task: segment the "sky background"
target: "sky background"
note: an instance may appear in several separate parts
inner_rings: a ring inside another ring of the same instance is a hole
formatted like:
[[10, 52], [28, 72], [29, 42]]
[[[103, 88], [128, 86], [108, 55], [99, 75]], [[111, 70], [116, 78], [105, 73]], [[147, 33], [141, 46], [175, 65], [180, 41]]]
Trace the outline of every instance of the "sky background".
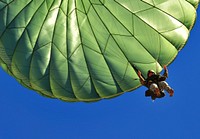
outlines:
[[200, 76], [200, 46], [199, 42], [200, 26], [200, 9], [198, 9], [198, 15], [196, 23], [191, 33], [188, 41], [186, 45], [179, 54], [175, 61], [168, 67], [169, 73], [168, 83], [174, 88], [175, 92], [174, 98], [167, 95], [165, 98], [152, 102], [150, 98], [144, 97], [145, 87], [141, 87], [133, 92], [127, 93], [113, 99], [104, 100], [93, 103], [71, 103], [63, 102], [59, 100], [46, 98], [20, 85], [16, 80], [0, 69], [0, 139], [162, 139], [200, 139], [200, 86], [199, 82]]

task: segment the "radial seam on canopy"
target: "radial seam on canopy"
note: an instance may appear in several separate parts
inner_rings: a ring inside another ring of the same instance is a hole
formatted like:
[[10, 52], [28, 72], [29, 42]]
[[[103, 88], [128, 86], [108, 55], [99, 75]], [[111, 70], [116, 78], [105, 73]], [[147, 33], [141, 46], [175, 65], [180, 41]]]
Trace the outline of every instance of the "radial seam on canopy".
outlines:
[[[76, 100], [78, 100], [78, 99], [75, 93], [74, 92], [72, 85], [71, 77], [70, 70], [71, 72], [70, 65], [70, 57], [73, 55], [69, 55], [69, 45], [67, 41], [66, 44], [67, 49], [66, 47], [67, 53], [66, 51], [67, 59], [68, 72], [69, 70], [68, 75], [68, 76], [70, 83], [71, 88], [73, 92], [73, 94]], [[69, 14], [70, 16], [69, 12], [69, 8], [70, 2], [69, 1], [71, 0], [66, 1], [69, 2], [67, 4], [66, 19], [66, 34], [65, 38], [67, 39], [68, 37], [69, 20], [68, 22], [69, 19]], [[77, 49], [79, 47], [78, 45]]]
[[[29, 76], [29, 80], [31, 75], [30, 69], [31, 71], [32, 67], [31, 67], [33, 60], [33, 56], [35, 52], [38, 40], [43, 27], [46, 20], [48, 16], [50, 10], [53, 4], [53, 2], [52, 2], [50, 7], [46, 13], [46, 15], [44, 20], [41, 25], [41, 27], [38, 34], [36, 41], [35, 47], [33, 48], [33, 52], [31, 56], [30, 65]], [[44, 1], [40, 6], [38, 9], [46, 2]], [[42, 91], [38, 91], [44, 95], [47, 95], [42, 92]], [[32, 87], [32, 83], [30, 81], [30, 83]], [[51, 94], [52, 96], [52, 92], [48, 92]]]
[[[121, 49], [118, 44], [109, 30], [105, 24], [103, 20], [102, 22], [102, 20], [94, 7], [92, 3], [91, 4], [92, 9], [93, 8], [95, 12], [98, 16], [100, 20], [110, 35], [109, 36], [107, 40], [107, 44], [109, 39], [111, 36], [113, 40], [114, 40], [118, 47], [120, 49], [127, 61], [128, 63], [129, 61]], [[117, 84], [121, 91], [122, 90], [123, 90], [115, 78], [113, 74], [114, 72], [114, 70], [113, 72], [109, 66], [109, 64], [107, 64], [110, 71], [112, 77], [115, 83], [117, 83]], [[104, 56], [104, 52], [101, 51], [106, 63], [107, 63], [107, 61], [105, 57]], [[94, 32], [93, 30], [93, 34], [96, 40], [97, 40], [96, 35], [95, 37]], [[99, 46], [99, 42], [98, 45], [98, 46], [100, 50], [101, 50]], [[105, 49], [107, 46], [106, 44], [106, 46]]]
[[[176, 18], [163, 10], [158, 8], [158, 7], [155, 6], [155, 3], [153, 7], [158, 10], [166, 14], [167, 15], [168, 15], [172, 18], [178, 21], [183, 25], [181, 26], [185, 25], [177, 18]], [[182, 10], [182, 5], [180, 1], [181, 0], [178, 0], [180, 4], [180, 6], [184, 15], [184, 20], [185, 18], [185, 14], [183, 8]], [[147, 2], [142, 0], [143, 2], [151, 6], [153, 6], [151, 4], [147, 3]], [[195, 8], [193, 5], [186, 0], [184, 1], [188, 3], [191, 5]], [[155, 2], [152, 0], [153, 4]], [[188, 28], [187, 27], [187, 29], [188, 29]]]
[[[130, 62], [122, 50], [116, 40], [111, 33], [112, 32], [109, 32], [109, 30], [105, 23], [104, 22], [101, 18], [97, 11], [96, 10], [93, 6], [92, 4], [92, 6], [93, 8], [101, 21], [104, 25], [105, 27], [110, 34], [110, 35], [113, 39], [117, 45], [119, 49], [120, 49], [124, 56], [127, 60], [128, 61], [129, 61], [129, 64]], [[153, 57], [153, 56], [146, 48], [133, 34], [132, 37], [134, 37], [138, 42], [139, 43], [140, 43], [142, 47], [143, 45], [143, 47], [150, 55], [155, 61], [156, 62], [157, 61], [156, 58]], [[115, 19], [130, 33], [131, 34], [132, 34], [121, 22], [117, 19], [108, 8], [102, 4], [110, 13], [110, 14], [114, 16], [112, 17], [115, 17]]]
[[[5, 29], [0, 37], [1, 38], [8, 29], [12, 29], [10, 28], [9, 27], [17, 17], [24, 9], [24, 8], [18, 13], [17, 14], [13, 19], [14, 20], [10, 20], [12, 21], [8, 24], [7, 23], [6, 29]], [[15, 47], [13, 51], [13, 56], [16, 51], [18, 44], [21, 39], [21, 37], [20, 38], [19, 36], [19, 41], [18, 39]], [[23, 27], [20, 27], [25, 29], [23, 30], [23, 31], [21, 35], [22, 36], [24, 33], [24, 31], [25, 31], [27, 26]], [[13, 58], [12, 56], [11, 63], [9, 63], [11, 66], [13, 59]], [[24, 7], [28, 7], [26, 6], [28, 5], [32, 2], [30, 2]], [[30, 20], [28, 24], [27, 25], [32, 21]], [[9, 70], [11, 70], [10, 68]], [[7, 14], [7, 16], [8, 16], [8, 15]], [[32, 15], [32, 17], [33, 17], [33, 16]], [[32, 18], [31, 17], [31, 19], [32, 19]], [[28, 32], [28, 31], [27, 30], [27, 32]], [[32, 43], [31, 42], [31, 44], [32, 44]]]
[[[49, 88], [51, 91], [51, 93], [54, 97], [55, 95], [54, 94], [54, 90], [53, 92], [51, 84], [51, 78], [50, 80], [51, 76], [51, 66], [52, 56], [51, 58], [53, 49], [52, 48], [54, 44], [53, 40], [54, 40], [55, 35], [55, 31], [58, 17], [60, 10], [59, 10], [61, 5], [62, 5], [63, 0], [61, 0], [59, 4], [59, 6], [54, 9], [50, 10], [53, 11], [57, 9], [58, 10], [57, 15], [54, 16], [56, 16], [54, 25], [52, 31], [51, 46], [50, 45], [51, 49], [50, 56], [48, 65], [49, 69], [47, 68], [49, 71], [48, 75], [49, 73], [49, 81], [48, 79], [50, 88]], [[54, 5], [54, 4], [55, 3], [51, 4]]]
[[[142, 18], [137, 15], [138, 14], [133, 13], [126, 8], [124, 8], [118, 1], [117, 3], [126, 10], [130, 12], [139, 19], [152, 29], [164, 38], [174, 47], [177, 48], [169, 41], [171, 40], [169, 40], [154, 28], [149, 24], [142, 19]], [[156, 60], [152, 55], [145, 47], [134, 35], [132, 35], [146, 50], [152, 57]], [[124, 26], [124, 27], [128, 32], [128, 29], [116, 18], [107, 7], [105, 8], [109, 10], [108, 11], [114, 16], [112, 17], [115, 17], [115, 19], [119, 21], [120, 24]], [[167, 13], [161, 10], [156, 7], [153, 7], [161, 11], [166, 14]], [[176, 20], [177, 20], [177, 19], [168, 14], [166, 15], [168, 15]], [[152, 9], [154, 8], [150, 8], [147, 10]], [[180, 21], [179, 22], [182, 24]], [[139, 13], [138, 11], [137, 13]]]
[[[77, 11], [79, 10], [75, 9], [76, 18], [79, 32], [79, 35], [81, 43], [80, 47], [82, 47], [82, 50], [85, 61], [87, 68], [88, 74], [89, 74], [87, 79], [86, 80], [79, 89], [79, 90], [83, 88], [81, 87], [84, 87], [85, 83], [89, 80], [90, 80], [90, 82], [93, 88], [94, 87], [95, 89], [95, 84], [94, 86], [92, 75], [89, 67], [88, 64], [86, 56], [84, 49], [84, 45], [82, 39], [81, 30], [80, 29], [78, 15]], [[96, 89], [95, 90], [95, 94], [99, 97], [100, 97], [100, 93], [99, 95]], [[75, 0], [75, 6], [76, 8], [76, 4], [77, 4]]]
[[[4, 34], [6, 30], [7, 30], [10, 25], [17, 17], [24, 9], [23, 7], [21, 10], [21, 11], [18, 12], [10, 22], [11, 23], [7, 24], [8, 19], [7, 19], [6, 20], [6, 26], [4, 30], [0, 36], [0, 39]], [[8, 8], [8, 5], [12, 4], [10, 3], [6, 6], [4, 6]], [[27, 7], [27, 5], [31, 3], [30, 1], [25, 7]], [[9, 17], [8, 16], [8, 11], [6, 17], [7, 18]], [[2, 10], [5, 8], [0, 9]], [[13, 0], [12, 2], [14, 2]], [[8, 10], [8, 9], [7, 8], [7, 10]]]
[[[101, 50], [100, 45], [98, 41], [97, 42], [97, 38], [91, 25], [91, 22], [88, 16], [86, 14], [88, 22], [90, 26], [92, 33], [96, 41], [98, 47], [105, 62], [110, 72], [109, 72], [112, 77], [113, 80], [117, 85], [120, 89], [121, 90], [123, 90], [120, 86], [116, 79], [115, 78], [113, 74], [114, 71], [112, 71], [104, 55], [104, 52], [102, 52], [102, 48]], [[90, 3], [91, 5], [89, 9], [90, 9], [93, 8], [95, 12], [95, 10], [93, 6], [91, 2]], [[107, 40], [107, 43], [111, 35], [111, 33], [107, 30], [110, 34]], [[81, 0], [82, 2], [83, 4], [83, 0]], [[85, 11], [85, 6], [84, 9]], [[89, 12], [90, 10], [87, 11]], [[106, 44], [105, 47], [107, 46]], [[101, 82], [103, 82], [102, 80]], [[107, 82], [106, 84], [108, 84]]]

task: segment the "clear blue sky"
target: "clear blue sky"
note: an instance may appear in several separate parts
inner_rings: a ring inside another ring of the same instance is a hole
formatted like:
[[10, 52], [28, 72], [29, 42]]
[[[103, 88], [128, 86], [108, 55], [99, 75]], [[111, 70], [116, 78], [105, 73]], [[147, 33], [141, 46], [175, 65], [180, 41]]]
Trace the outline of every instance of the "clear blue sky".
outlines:
[[[200, 139], [200, 90], [199, 86], [200, 72], [200, 46], [199, 42], [200, 26], [200, 17], [199, 16], [193, 29], [191, 32], [190, 37], [184, 49], [179, 54], [175, 61], [169, 66], [169, 77], [167, 81], [175, 89], [175, 95], [171, 98], [167, 96], [154, 102], [144, 96], [145, 87], [141, 87], [133, 92], [123, 94], [119, 97], [109, 100], [105, 100], [94, 103], [68, 103], [58, 100], [45, 98], [30, 90], [20, 85], [15, 79], [8, 75], [0, 68], [0, 139], [162, 139]], [[200, 14], [200, 9], [198, 9], [198, 13]]]

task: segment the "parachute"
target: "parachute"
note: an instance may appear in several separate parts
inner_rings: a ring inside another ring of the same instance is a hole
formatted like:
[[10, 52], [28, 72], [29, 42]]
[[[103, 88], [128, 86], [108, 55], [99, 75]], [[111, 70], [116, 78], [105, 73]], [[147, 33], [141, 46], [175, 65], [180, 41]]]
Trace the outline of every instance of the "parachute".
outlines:
[[140, 70], [145, 76], [149, 68], [159, 72], [162, 70], [163, 65], [168, 65], [173, 61], [188, 39], [189, 33], [196, 19], [196, 10], [199, 0], [24, 0], [0, 0], [0, 65], [6, 72], [12, 76], [24, 86], [33, 90], [46, 97], [55, 98], [70, 102], [82, 101], [87, 102], [97, 101], [104, 98], [111, 98], [133, 90], [141, 85], [138, 79], [137, 70]]

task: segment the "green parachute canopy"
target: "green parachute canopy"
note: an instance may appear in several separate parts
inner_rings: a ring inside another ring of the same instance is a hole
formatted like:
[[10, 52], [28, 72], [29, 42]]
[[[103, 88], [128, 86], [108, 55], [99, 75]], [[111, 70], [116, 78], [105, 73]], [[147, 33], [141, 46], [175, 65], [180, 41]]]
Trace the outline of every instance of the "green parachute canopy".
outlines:
[[96, 101], [105, 98], [109, 98], [117, 96], [124, 92], [131, 91], [140, 86], [137, 74], [137, 70], [141, 71], [144, 76], [150, 68], [160, 73], [163, 66], [171, 63], [185, 44], [188, 38], [190, 30], [194, 23], [196, 16], [196, 10], [199, 0], [0, 0], [0, 64], [3, 69], [19, 81], [23, 85], [45, 96], [71, 102], [76, 101]]

